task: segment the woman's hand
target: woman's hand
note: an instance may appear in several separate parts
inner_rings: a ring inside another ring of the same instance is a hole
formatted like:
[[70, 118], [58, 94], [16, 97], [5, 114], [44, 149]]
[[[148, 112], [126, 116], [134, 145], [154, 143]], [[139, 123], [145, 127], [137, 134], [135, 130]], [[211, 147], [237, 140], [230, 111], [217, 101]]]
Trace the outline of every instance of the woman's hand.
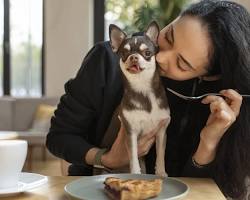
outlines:
[[219, 91], [225, 98], [225, 99], [221, 97], [217, 96], [209, 96], [203, 99], [202, 102], [204, 104], [209, 104], [211, 113], [208, 118], [206, 125], [202, 130], [200, 136], [200, 143], [196, 153], [195, 152], [194, 159], [200, 164], [206, 164], [210, 162], [214, 159], [216, 153], [216, 149], [219, 142], [222, 137], [228, 129], [235, 121], [240, 112], [240, 108], [242, 103], [242, 97], [239, 93], [234, 90], [230, 89], [226, 90]]
[[226, 90], [223, 90], [219, 92], [224, 96], [225, 96], [225, 100], [221, 97], [217, 96], [209, 96], [203, 99], [202, 103], [206, 104], [210, 104], [210, 110], [211, 112], [208, 118], [206, 125], [203, 129], [201, 133], [201, 137], [202, 139], [207, 141], [208, 144], [212, 146], [217, 145], [221, 138], [229, 127], [234, 123], [236, 119], [239, 114], [241, 105], [242, 103], [242, 99], [241, 95], [234, 90], [230, 89]]
[[[111, 150], [102, 156], [102, 164], [106, 167], [113, 169], [114, 169], [125, 166], [129, 164], [129, 156], [128, 141], [129, 139], [125, 129], [122, 123], [121, 122], [121, 127], [118, 133], [118, 135], [116, 139], [111, 148]], [[155, 141], [155, 137], [158, 132], [163, 126], [166, 122], [166, 120], [161, 120], [157, 126], [151, 131], [149, 133], [143, 134], [143, 136], [138, 139], [138, 157], [146, 155]]]

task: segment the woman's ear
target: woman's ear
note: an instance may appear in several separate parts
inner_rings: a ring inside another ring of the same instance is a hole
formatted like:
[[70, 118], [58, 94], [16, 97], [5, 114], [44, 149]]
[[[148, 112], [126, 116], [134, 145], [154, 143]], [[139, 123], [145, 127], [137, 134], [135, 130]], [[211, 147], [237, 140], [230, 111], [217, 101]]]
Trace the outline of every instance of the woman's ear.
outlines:
[[124, 32], [117, 26], [113, 24], [110, 24], [109, 28], [109, 32], [110, 42], [113, 52], [117, 52], [120, 46], [127, 36], [125, 32]]

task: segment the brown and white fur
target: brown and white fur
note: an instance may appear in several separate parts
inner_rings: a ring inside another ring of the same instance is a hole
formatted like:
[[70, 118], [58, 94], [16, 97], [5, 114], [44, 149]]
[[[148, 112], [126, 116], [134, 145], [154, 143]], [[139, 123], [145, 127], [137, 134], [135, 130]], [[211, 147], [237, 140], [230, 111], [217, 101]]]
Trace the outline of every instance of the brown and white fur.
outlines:
[[124, 81], [124, 94], [121, 103], [120, 117], [129, 136], [130, 160], [130, 172], [140, 174], [141, 172], [138, 156], [137, 142], [139, 137], [143, 134], [149, 133], [152, 129], [156, 128], [161, 120], [166, 119], [167, 121], [166, 125], [156, 134], [156, 153], [157, 155], [155, 169], [155, 174], [165, 177], [167, 175], [165, 169], [165, 156], [166, 138], [167, 140], [166, 131], [167, 127], [170, 121], [170, 112], [164, 88], [161, 83], [160, 77], [157, 70], [155, 56], [157, 52], [157, 40], [159, 33], [159, 28], [156, 22], [152, 22], [148, 27], [143, 36], [135, 36], [128, 38], [125, 32], [115, 25], [111, 24], [109, 28], [110, 41], [113, 51], [118, 53], [120, 57], [120, 65]]

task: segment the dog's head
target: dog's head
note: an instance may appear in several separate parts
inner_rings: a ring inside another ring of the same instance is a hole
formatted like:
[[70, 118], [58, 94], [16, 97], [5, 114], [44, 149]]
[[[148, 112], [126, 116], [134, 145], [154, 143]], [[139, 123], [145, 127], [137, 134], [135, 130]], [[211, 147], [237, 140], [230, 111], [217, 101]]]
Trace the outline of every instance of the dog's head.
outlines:
[[159, 27], [157, 23], [153, 21], [147, 28], [143, 36], [137, 36], [127, 37], [127, 34], [121, 30], [118, 26], [111, 24], [109, 27], [109, 34], [111, 46], [114, 52], [117, 52], [120, 57], [120, 66], [122, 71], [126, 77], [134, 76], [138, 74], [143, 74], [148, 72], [146, 71], [155, 71], [155, 54], [157, 53], [158, 49], [157, 41], [159, 33]]

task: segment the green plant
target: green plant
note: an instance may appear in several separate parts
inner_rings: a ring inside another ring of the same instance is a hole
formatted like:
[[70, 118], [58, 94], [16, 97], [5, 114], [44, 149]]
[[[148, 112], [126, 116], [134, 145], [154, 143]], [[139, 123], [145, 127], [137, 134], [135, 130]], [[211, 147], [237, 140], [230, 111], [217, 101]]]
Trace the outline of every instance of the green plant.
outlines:
[[187, 0], [158, 0], [158, 4], [156, 5], [151, 5], [149, 0], [147, 0], [142, 6], [135, 11], [134, 21], [133, 24], [135, 28], [139, 31], [143, 31], [152, 20], [156, 20], [161, 28], [165, 26], [172, 21], [178, 16], [181, 11]]
[[106, 14], [110, 14], [109, 15], [106, 20], [110, 23], [114, 23], [118, 25], [128, 34], [130, 34], [139, 31], [143, 31], [152, 20], [154, 20], [158, 22], [161, 28], [163, 27], [177, 17], [180, 12], [187, 1], [191, 0], [126, 0], [122, 1], [114, 0], [105, 0], [106, 10]]

